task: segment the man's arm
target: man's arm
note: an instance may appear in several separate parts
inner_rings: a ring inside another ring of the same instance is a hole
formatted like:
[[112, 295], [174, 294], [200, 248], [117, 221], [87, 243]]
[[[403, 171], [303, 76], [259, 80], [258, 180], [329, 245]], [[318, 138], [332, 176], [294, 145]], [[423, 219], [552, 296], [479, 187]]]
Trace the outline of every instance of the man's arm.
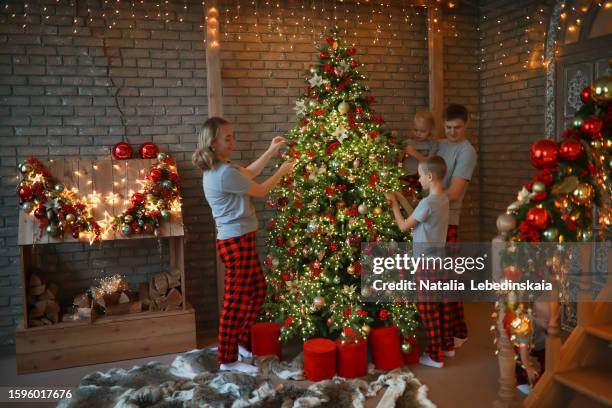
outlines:
[[456, 200], [463, 196], [468, 186], [468, 182], [466, 179], [459, 177], [452, 177], [450, 187], [445, 191], [450, 201]]

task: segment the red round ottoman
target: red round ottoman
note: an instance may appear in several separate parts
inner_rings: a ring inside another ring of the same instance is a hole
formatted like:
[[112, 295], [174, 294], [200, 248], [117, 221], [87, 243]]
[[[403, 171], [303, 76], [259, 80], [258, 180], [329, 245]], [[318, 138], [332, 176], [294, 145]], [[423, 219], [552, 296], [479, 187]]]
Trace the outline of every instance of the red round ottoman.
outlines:
[[254, 324], [251, 329], [251, 334], [252, 352], [254, 356], [276, 355], [281, 359], [281, 344], [279, 338], [280, 335], [281, 325], [277, 323], [265, 322]]
[[315, 338], [309, 340], [304, 343], [304, 373], [308, 380], [315, 381], [319, 381], [332, 378], [336, 372], [336, 343], [328, 339], [320, 338]]
[[339, 340], [337, 341], [338, 355], [338, 375], [347, 378], [353, 378], [365, 376], [367, 374], [368, 366], [368, 361], [367, 340], [362, 340], [358, 342], [346, 343], [343, 346]]
[[388, 327], [384, 327], [372, 328], [370, 336], [370, 343], [374, 362], [376, 369], [383, 370], [391, 370], [397, 368], [402, 367], [404, 363], [400, 343], [400, 337], [396, 326], [390, 326]]
[[415, 336], [410, 336], [403, 341], [408, 343], [412, 346], [412, 350], [408, 353], [403, 353], [404, 363], [407, 365], [418, 364], [420, 355], [419, 347], [417, 342]]

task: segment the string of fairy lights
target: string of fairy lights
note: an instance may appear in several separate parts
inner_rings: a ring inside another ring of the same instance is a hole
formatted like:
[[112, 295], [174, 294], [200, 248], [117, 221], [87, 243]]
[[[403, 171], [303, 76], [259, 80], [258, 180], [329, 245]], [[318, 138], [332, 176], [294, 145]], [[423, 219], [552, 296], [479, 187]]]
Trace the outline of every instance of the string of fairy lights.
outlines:
[[[350, 2], [346, 0], [302, 0], [293, 7], [286, 7], [278, 0], [228, 0], [222, 4], [223, 40], [242, 40], [244, 34], [253, 33], [258, 41], [265, 42], [276, 36], [278, 41], [288, 44], [288, 49], [293, 50], [296, 42], [303, 36], [308, 36], [314, 46], [320, 43], [324, 35], [332, 28], [336, 28], [348, 40], [359, 35], [358, 29], [371, 28], [371, 45], [390, 47], [398, 35], [398, 24], [413, 26], [415, 20], [424, 14], [429, 24], [426, 8], [408, 0], [397, 1], [389, 0], [355, 0]], [[115, 29], [120, 21], [126, 20], [130, 29], [136, 27], [136, 20], [141, 18], [183, 23], [189, 11], [189, 0], [103, 0], [101, 10], [93, 10], [87, 2], [86, 16], [80, 16], [81, 6], [79, 0], [57, 0], [51, 5], [26, 1], [22, 3], [5, 0], [3, 8], [9, 19], [20, 23], [22, 30], [26, 31], [28, 25], [35, 25], [39, 18], [42, 25], [48, 22], [53, 15], [53, 6], [74, 7], [72, 26], [76, 34], [84, 25], [86, 18], [89, 24], [98, 18], [104, 20], [106, 29]], [[544, 57], [544, 40], [546, 36], [547, 10], [543, 7], [537, 7], [533, 13], [514, 23], [523, 31], [521, 55], [525, 55], [522, 68], [534, 68], [548, 64]], [[501, 66], [510, 54], [511, 45], [506, 45], [502, 29], [512, 17], [503, 15], [493, 16], [498, 10], [484, 11], [481, 24], [477, 28], [482, 43], [485, 39], [485, 34], [492, 32], [483, 28], [495, 24], [495, 40], [488, 47], [495, 47], [495, 53], [481, 46], [479, 71], [490, 61]], [[448, 37], [459, 37], [456, 13], [457, 5], [453, 0], [434, 3], [435, 11], [444, 11], [444, 21], [434, 20], [433, 25], [438, 32], [444, 30]], [[612, 8], [612, 2], [599, 0], [580, 6], [571, 6], [572, 13], [587, 13], [590, 4]], [[584, 19], [578, 17], [567, 23], [569, 32], [578, 31]], [[568, 13], [561, 14], [561, 20], [567, 19]], [[203, 10], [207, 7], [206, 1], [202, 1]], [[34, 3], [39, 9], [34, 10]]]

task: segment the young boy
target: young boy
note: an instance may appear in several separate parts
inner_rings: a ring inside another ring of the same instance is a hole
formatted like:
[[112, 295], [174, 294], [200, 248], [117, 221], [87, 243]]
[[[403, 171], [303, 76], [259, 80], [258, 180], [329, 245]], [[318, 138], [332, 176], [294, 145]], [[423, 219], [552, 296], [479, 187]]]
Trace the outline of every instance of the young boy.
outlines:
[[[446, 172], [446, 164], [440, 156], [431, 156], [420, 161], [418, 167], [419, 181], [425, 190], [429, 191], [428, 195], [421, 200], [408, 219], [404, 219], [400, 209], [397, 197], [398, 193], [385, 195], [391, 204], [396, 222], [401, 232], [413, 227], [413, 256], [418, 257], [423, 253], [428, 254], [443, 245], [446, 240], [449, 212], [449, 201], [443, 187], [442, 181]], [[433, 301], [428, 303], [427, 292], [418, 295], [419, 301], [417, 305], [422, 322], [428, 333], [429, 343], [420, 359], [421, 364], [437, 368], [443, 367], [443, 353], [450, 356], [453, 351], [453, 339], [441, 323], [441, 311], [442, 303]], [[416, 280], [436, 280], [441, 276], [440, 271], [421, 269], [416, 272]]]

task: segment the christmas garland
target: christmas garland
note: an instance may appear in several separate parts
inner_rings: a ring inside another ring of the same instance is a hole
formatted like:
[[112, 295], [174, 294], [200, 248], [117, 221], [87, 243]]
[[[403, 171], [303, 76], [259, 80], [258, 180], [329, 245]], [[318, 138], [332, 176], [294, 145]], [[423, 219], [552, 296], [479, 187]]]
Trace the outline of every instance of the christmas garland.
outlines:
[[[598, 205], [600, 236], [604, 239], [612, 217], [612, 183], [610, 179], [612, 164], [612, 76], [603, 76], [580, 93], [583, 104], [577, 113], [570, 128], [563, 132], [559, 143], [549, 139], [537, 141], [531, 147], [530, 158], [533, 165], [540, 170], [531, 180], [525, 183], [515, 202], [508, 207], [506, 216], [500, 218], [503, 228], [509, 231], [505, 237], [508, 245], [501, 255], [501, 262], [504, 278], [518, 282], [526, 277], [532, 278], [545, 271], [559, 277], [561, 303], [568, 301], [567, 279], [569, 270], [569, 258], [562, 245], [516, 245], [517, 242], [549, 242], [553, 243], [574, 242], [588, 242], [593, 240], [592, 226], [594, 205]], [[501, 308], [505, 310], [504, 327], [517, 348], [529, 344], [533, 336], [533, 319], [531, 308], [517, 301], [516, 293], [510, 292], [504, 302], [496, 304], [496, 312], [492, 315], [496, 319]]]
[[[76, 198], [76, 189], [68, 190], [64, 185], [57, 183], [50, 172], [35, 158], [30, 158], [19, 164], [18, 168], [21, 175], [21, 180], [17, 188], [17, 193], [22, 210], [39, 220], [41, 236], [44, 231], [54, 238], [62, 236], [68, 230], [74, 239], [78, 239], [81, 233], [90, 233], [90, 242], [98, 241], [104, 232], [103, 228], [93, 217], [89, 204], [85, 201]], [[146, 181], [143, 190], [133, 193], [130, 199], [130, 207], [120, 215], [113, 218], [110, 228], [121, 231], [124, 236], [143, 233], [156, 235], [161, 221], [168, 221], [171, 216], [171, 210], [180, 206], [180, 179], [176, 171], [175, 161], [164, 152], [157, 155], [158, 162], [153, 165], [145, 177]]]
[[176, 171], [175, 161], [165, 153], [157, 153], [158, 162], [150, 168], [145, 177], [146, 182], [143, 190], [132, 194], [130, 198], [130, 207], [121, 214], [113, 219], [113, 230], [120, 230], [122, 235], [127, 236], [134, 234], [153, 234], [157, 237], [157, 232], [160, 225], [160, 220], [168, 221], [171, 216], [171, 209], [180, 205], [180, 179]]
[[75, 197], [75, 191], [66, 189], [64, 185], [56, 182], [50, 172], [46, 170], [40, 161], [35, 158], [30, 158], [19, 164], [18, 168], [21, 175], [21, 180], [17, 188], [17, 193], [22, 210], [28, 214], [33, 213], [34, 217], [39, 220], [40, 232], [39, 238], [45, 230], [51, 237], [59, 237], [69, 230], [73, 238], [78, 239], [81, 232], [90, 232], [93, 240], [98, 240], [102, 232], [100, 225], [94, 220], [88, 205]]

